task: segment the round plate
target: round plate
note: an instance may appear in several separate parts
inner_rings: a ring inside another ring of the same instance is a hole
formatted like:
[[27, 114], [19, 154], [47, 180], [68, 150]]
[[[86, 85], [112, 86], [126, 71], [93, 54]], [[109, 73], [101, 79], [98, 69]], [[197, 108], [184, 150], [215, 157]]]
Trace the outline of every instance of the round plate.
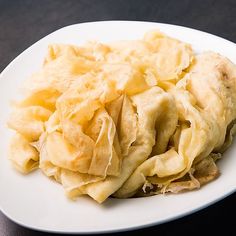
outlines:
[[198, 190], [184, 193], [153, 196], [152, 197], [120, 200], [116, 199], [108, 199], [104, 204], [100, 205], [88, 197], [79, 197], [77, 201], [71, 201], [66, 198], [60, 185], [44, 176], [39, 170], [26, 176], [20, 174], [12, 168], [7, 158], [7, 149], [10, 133], [6, 126], [6, 120], [10, 111], [9, 101], [16, 97], [20, 84], [35, 71], [41, 67], [49, 43], [81, 44], [88, 40], [98, 40], [104, 42], [116, 40], [142, 38], [143, 34], [149, 30], [157, 28], [169, 35], [191, 44], [196, 52], [211, 50], [218, 52], [227, 57], [236, 63], [236, 44], [210, 34], [188, 28], [172, 25], [156, 23], [123, 21], [108, 21], [106, 22], [93, 22], [73, 25], [60, 29], [40, 40], [26, 50], [10, 63], [0, 76], [0, 107], [1, 111], [0, 124], [0, 210], [12, 220], [24, 226], [38, 230], [63, 233], [97, 233], [130, 230], [162, 223], [192, 213], [209, 205], [221, 199], [234, 192], [236, 188], [236, 148], [235, 144], [225, 153], [223, 159], [218, 162], [222, 176]]

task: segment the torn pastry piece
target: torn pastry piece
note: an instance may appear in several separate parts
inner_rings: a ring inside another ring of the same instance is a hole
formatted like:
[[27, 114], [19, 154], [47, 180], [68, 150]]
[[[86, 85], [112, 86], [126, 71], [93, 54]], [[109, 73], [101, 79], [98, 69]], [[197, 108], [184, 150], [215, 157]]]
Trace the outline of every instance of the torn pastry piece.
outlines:
[[27, 107], [21, 108], [16, 108], [10, 115], [10, 117], [7, 124], [8, 124], [9, 128], [16, 130], [18, 132], [24, 136], [31, 141], [35, 141], [39, 139], [40, 135], [45, 131], [45, 124], [44, 126], [45, 120], [46, 122], [52, 113], [51, 112], [51, 111], [40, 106], [31, 106]]
[[135, 65], [135, 66], [129, 63], [125, 62], [126, 63], [108, 63], [103, 65], [102, 68], [102, 73], [103, 77], [107, 78], [114, 83], [117, 91], [121, 91], [126, 94], [130, 96], [141, 92], [146, 90], [157, 83], [153, 83], [149, 81], [148, 80], [146, 75], [143, 70], [144, 70], [143, 66], [138, 64]]
[[[182, 86], [192, 94], [196, 100], [196, 105], [200, 108], [205, 112], [207, 116], [211, 117], [211, 123], [218, 125], [218, 133], [215, 133], [215, 136], [218, 137], [217, 142], [214, 146], [214, 151], [216, 152], [220, 151], [223, 146], [225, 142], [226, 132], [227, 128], [232, 122], [236, 116], [236, 80], [235, 82], [236, 74], [236, 68], [234, 64], [226, 58], [216, 53], [211, 52], [207, 52], [197, 56], [195, 64], [192, 66], [189, 74], [187, 74], [183, 81], [179, 86]], [[196, 161], [205, 157], [202, 154]]]
[[86, 185], [83, 189], [83, 193], [87, 194], [93, 198], [97, 201], [101, 203], [109, 196], [121, 187], [121, 186], [132, 173], [141, 163], [147, 159], [150, 154], [155, 143], [156, 132], [155, 127], [157, 118], [162, 112], [165, 108], [166, 101], [168, 100], [172, 101], [171, 96], [166, 93], [161, 89], [157, 87], [154, 87], [146, 91], [137, 95], [130, 97], [131, 100], [137, 111], [138, 121], [137, 125], [138, 127], [137, 133], [137, 137], [135, 141], [130, 148], [129, 154], [123, 159], [120, 176], [116, 177], [112, 177], [108, 176], [105, 180], [92, 184]]
[[[91, 143], [89, 139], [87, 138], [85, 139], [89, 141], [86, 144], [85, 140], [82, 141], [84, 134], [79, 134], [78, 139], [81, 139], [82, 144], [84, 145], [79, 148], [78, 148], [72, 144], [66, 139], [63, 137], [62, 133], [58, 132], [55, 131], [55, 132], [48, 134], [46, 140], [46, 147], [47, 153], [49, 157], [49, 160], [56, 166], [74, 171], [79, 171], [82, 173], [87, 173], [88, 168], [89, 168], [93, 151], [93, 142]], [[89, 151], [87, 152], [85, 151], [85, 147]], [[54, 148], [56, 144], [57, 148]]]
[[[52, 88], [56, 90], [61, 94], [65, 92], [78, 77], [83, 75], [96, 69], [98, 63], [94, 61], [80, 56], [75, 53], [76, 49], [74, 48], [73, 50], [67, 49], [72, 46], [66, 46], [67, 48], [66, 50], [61, 50], [60, 53], [52, 52], [56, 54], [51, 56], [51, 59], [47, 58], [46, 62], [43, 66], [38, 72], [33, 74], [30, 78], [25, 81], [23, 88], [24, 93], [27, 95], [39, 92], [40, 91], [52, 89]], [[52, 45], [48, 50], [54, 50]], [[63, 48], [62, 44], [59, 48]], [[54, 46], [54, 48], [58, 48], [58, 46]], [[67, 52], [70, 51], [70, 53]]]
[[[118, 175], [120, 171], [121, 159], [118, 140], [115, 137], [115, 128], [114, 123], [112, 119], [108, 114], [105, 109], [99, 109], [96, 113], [86, 130], [86, 134], [94, 142], [92, 150], [91, 148], [92, 153], [86, 152], [88, 146], [84, 142], [85, 152], [90, 158], [90, 163], [86, 171], [84, 172], [80, 170], [74, 171], [70, 170], [67, 168], [62, 168], [60, 172], [60, 179], [63, 186], [68, 197], [72, 198], [72, 199], [82, 194], [81, 190], [85, 186], [90, 183], [94, 183], [103, 180], [107, 175], [111, 175], [115, 176]], [[76, 143], [73, 144], [81, 150], [81, 146], [77, 141], [77, 145]], [[75, 131], [71, 130], [66, 136], [70, 135]], [[78, 157], [78, 161], [83, 161], [79, 155]], [[114, 111], [113, 110], [113, 115], [115, 116]], [[72, 138], [68, 138], [69, 141]]]
[[74, 172], [67, 169], [61, 169], [60, 176], [60, 180], [63, 187], [67, 196], [71, 199], [76, 199], [78, 196], [83, 195], [83, 190], [82, 192], [83, 187], [89, 184], [98, 182], [99, 181], [100, 181], [105, 178], [104, 177], [87, 174], [80, 173], [78, 172]]
[[[207, 124], [196, 109], [192, 106], [182, 93], [180, 93], [178, 108], [179, 112], [180, 112], [179, 117], [190, 121], [191, 125], [189, 128], [185, 123], [181, 128], [181, 132], [179, 138], [179, 142], [177, 150], [172, 149], [162, 154], [151, 157], [139, 166], [116, 194], [117, 197], [129, 197], [135, 194], [142, 186], [146, 181], [148, 177], [151, 184], [157, 184], [165, 186], [174, 180], [183, 177], [180, 175], [185, 175], [189, 171], [196, 156], [200, 154], [204, 149], [207, 138], [207, 133], [209, 130]], [[183, 101], [180, 103], [181, 99]]]
[[38, 106], [45, 108], [53, 112], [56, 108], [56, 101], [61, 94], [56, 90], [52, 88], [49, 89], [41, 90], [30, 94], [23, 98], [21, 101], [15, 102], [16, 107], [21, 108], [21, 107]]
[[162, 81], [165, 80], [171, 80], [175, 83], [179, 78], [183, 71], [189, 67], [192, 62], [194, 58], [193, 52], [191, 46], [176, 39], [169, 37], [165, 35], [159, 31], [151, 31], [146, 33], [144, 37], [144, 41], [149, 44], [152, 52], [147, 59], [147, 60], [156, 70], [158, 80]]
[[111, 117], [116, 127], [120, 116], [121, 110], [123, 105], [124, 95], [122, 95], [120, 96], [116, 99], [110, 102], [111, 103], [106, 103], [105, 108], [108, 113]]
[[[161, 155], [157, 155], [149, 159], [139, 166], [117, 193], [115, 195], [121, 197], [132, 196], [147, 181], [152, 184], [162, 186], [162, 191], [166, 191], [170, 183], [186, 175], [194, 164], [204, 160], [212, 151], [217, 150], [223, 145], [227, 128], [230, 123], [235, 119], [235, 108], [236, 104], [235, 95], [231, 96], [230, 93], [235, 93], [234, 78], [236, 72], [235, 67], [226, 59], [216, 54], [213, 55], [205, 53], [197, 57], [195, 65], [191, 68], [190, 72], [184, 80], [177, 84], [177, 88], [171, 91], [175, 99], [179, 116], [180, 122], [189, 122], [189, 125], [183, 123], [181, 128], [177, 136], [174, 140], [175, 151], [170, 156], [170, 151]], [[158, 164], [159, 168], [155, 168], [155, 164], [150, 164], [153, 159], [156, 163], [160, 163], [160, 160], [172, 158], [179, 161], [182, 165], [180, 169], [176, 168], [180, 165], [175, 164], [176, 169], [176, 173], [169, 172], [170, 167], [175, 161], [168, 162], [164, 165]], [[165, 177], [162, 172], [160, 172], [160, 167], [164, 168], [167, 174]], [[216, 104], [220, 105], [215, 109]], [[224, 80], [226, 75], [228, 80]], [[206, 98], [210, 95], [210, 99]], [[225, 76], [222, 73], [223, 69]]]
[[[93, 156], [91, 162], [88, 172], [88, 174], [90, 174], [100, 176], [106, 176], [107, 172], [108, 169], [111, 164], [111, 161], [113, 157], [117, 159], [116, 153], [113, 146], [114, 139], [116, 130], [115, 125], [112, 119], [105, 110], [106, 109], [101, 109], [96, 112], [94, 119], [92, 123], [94, 122], [100, 126], [101, 127], [96, 127], [90, 128], [89, 133], [93, 133], [95, 135], [90, 135], [96, 140], [93, 152]], [[112, 163], [115, 164], [119, 166], [119, 161], [117, 161]], [[96, 128], [98, 129], [96, 133]], [[88, 134], [88, 129], [87, 132]]]
[[[215, 156], [219, 157], [221, 155], [212, 153], [210, 155], [202, 160], [191, 168], [188, 173], [186, 173], [183, 177], [176, 180], [172, 182], [165, 188], [165, 192], [177, 193], [185, 191], [188, 191], [200, 188], [200, 187], [209, 182], [215, 179], [219, 176], [219, 170], [215, 162], [216, 161]], [[144, 197], [162, 193], [162, 188], [163, 188], [162, 184], [154, 184], [150, 183], [147, 179], [147, 181], [143, 186], [143, 187], [136, 192], [135, 196], [138, 197]]]
[[45, 126], [47, 133], [51, 133], [55, 131], [63, 132], [62, 131], [62, 126], [60, 121], [59, 112], [57, 111], [55, 111], [49, 118], [45, 123]]
[[133, 196], [143, 185], [144, 184], [149, 182], [145, 180], [147, 176], [151, 176], [158, 175], [158, 177], [162, 178], [167, 176], [176, 174], [184, 170], [185, 166], [184, 159], [180, 156], [178, 154], [174, 149], [171, 149], [164, 153], [165, 154], [161, 154], [157, 157], [155, 156], [148, 159], [139, 166], [120, 189], [116, 192], [114, 196], [120, 198], [127, 198]]
[[[33, 146], [38, 150], [40, 154], [39, 167], [43, 172], [43, 173], [49, 177], [53, 177], [54, 179], [60, 183], [61, 183], [64, 188], [66, 194], [69, 198], [73, 199], [81, 194], [79, 188], [84, 185], [102, 180], [104, 178], [85, 173], [81, 173], [77, 171], [73, 171], [68, 169], [63, 168], [57, 165], [55, 165], [48, 154], [48, 150], [46, 145], [46, 141], [47, 135], [45, 132], [44, 134], [42, 134], [38, 142], [33, 143]], [[66, 157], [63, 152], [61, 158], [66, 158]], [[50, 155], [50, 150], [49, 149], [49, 153]]]
[[167, 151], [168, 145], [170, 141], [170, 139], [176, 130], [176, 129], [178, 125], [178, 115], [177, 108], [175, 104], [174, 97], [171, 96], [169, 100], [163, 105], [164, 109], [162, 113], [160, 114], [159, 115], [158, 120], [156, 123], [156, 141], [154, 146], [152, 150], [151, 156], [161, 154]]
[[123, 156], [127, 156], [129, 152], [129, 150], [132, 144], [136, 139], [137, 133], [137, 115], [134, 107], [130, 99], [126, 94], [124, 98], [121, 111], [119, 125], [117, 125], [117, 130], [121, 148], [121, 151]]
[[47, 64], [54, 60], [55, 60], [60, 57], [66, 57], [64, 56], [82, 58], [87, 60], [94, 61], [103, 60], [107, 53], [110, 52], [110, 48], [106, 45], [95, 41], [90, 41], [83, 45], [85, 46], [79, 47], [75, 45], [57, 44], [52, 44], [48, 46], [48, 51], [43, 64]]
[[51, 161], [48, 155], [46, 147], [46, 139], [47, 135], [45, 131], [40, 137], [38, 141], [31, 143], [32, 146], [36, 148], [39, 154], [39, 167], [42, 172], [47, 176], [49, 177], [53, 177], [56, 181], [61, 182], [60, 179], [60, 174], [61, 168], [57, 166], [54, 165]]
[[[192, 49], [190, 45], [173, 38], [169, 37], [157, 30], [152, 30], [154, 31], [147, 32], [142, 40], [132, 40], [114, 42], [109, 44], [111, 51], [106, 56], [108, 63], [107, 68], [110, 68], [109, 63], [115, 64], [116, 68], [120, 67], [121, 70], [124, 64], [128, 69], [127, 65], [131, 64], [133, 68], [139, 68], [138, 71], [142, 71], [143, 74], [147, 76], [146, 79], [147, 84], [153, 86], [157, 84], [164, 89], [174, 85], [180, 78], [184, 73], [186, 69], [190, 66], [194, 59], [194, 55]], [[142, 77], [138, 76], [136, 80], [138, 84], [142, 84], [140, 82]], [[143, 85], [140, 89], [144, 88], [146, 85], [144, 80], [142, 80]]]
[[60, 120], [59, 112], [55, 111], [49, 119], [46, 124], [46, 131], [44, 140], [48, 157], [52, 164], [61, 168], [68, 169], [72, 171], [78, 171], [82, 173], [87, 173], [89, 169], [94, 151], [95, 141], [85, 133], [82, 126], [68, 119]]
[[231, 144], [235, 135], [236, 135], [236, 124], [234, 119], [229, 125], [227, 128], [225, 140], [222, 146], [220, 147], [219, 152], [222, 153], [227, 150], [227, 149]]
[[122, 94], [121, 96], [111, 102], [106, 104], [106, 110], [109, 115], [112, 119], [116, 128], [116, 131], [114, 137], [112, 151], [112, 157], [110, 165], [108, 167], [107, 171], [107, 175], [109, 175], [118, 176], [120, 173], [123, 156], [122, 152], [121, 151], [121, 147], [118, 135], [117, 129], [117, 125], [120, 118], [122, 106], [124, 98], [124, 97]]
[[31, 76], [24, 84], [23, 89], [23, 93], [25, 97], [22, 101], [17, 102], [18, 106], [26, 106], [39, 105], [51, 110], [54, 111], [57, 98], [70, 87], [71, 84], [80, 76], [90, 71], [91, 72], [94, 67], [95, 63], [94, 59], [86, 55], [85, 49], [74, 46], [59, 44], [55, 44], [48, 47], [48, 53], [45, 59], [44, 65], [41, 70]]
[[215, 162], [214, 158], [212, 158], [213, 154], [210, 154], [209, 156], [203, 159], [198, 163], [194, 166], [191, 169], [187, 175], [169, 184], [165, 190], [167, 192], [177, 193], [182, 191], [191, 190], [199, 188], [203, 185], [215, 179], [219, 176], [219, 170]]
[[108, 80], [100, 75], [100, 77], [93, 73], [89, 73], [83, 76], [82, 76], [77, 80], [73, 83], [73, 86], [60, 96], [57, 102], [56, 106], [60, 116], [61, 120], [66, 119], [70, 119], [79, 124], [84, 125], [93, 118], [95, 111], [102, 107], [106, 104], [114, 100], [120, 96], [120, 95], [116, 90], [114, 82]]
[[15, 133], [13, 137], [11, 138], [9, 150], [9, 158], [13, 164], [14, 167], [21, 172], [25, 174], [30, 172], [37, 168], [38, 168], [39, 160], [39, 154], [37, 150], [30, 144], [30, 141], [25, 138], [25, 137], [18, 133]]
[[70, 120], [64, 120], [61, 123], [61, 132], [53, 131], [52, 127], [53, 127], [52, 123], [47, 123], [47, 127], [50, 132], [46, 134], [45, 140], [47, 153], [50, 161], [56, 166], [73, 171], [77, 171], [81, 173], [86, 173], [101, 176], [106, 176], [108, 169], [110, 175], [117, 175], [120, 168], [120, 156], [118, 139], [115, 142], [115, 126], [113, 121], [106, 111], [107, 110], [100, 108], [95, 114], [89, 125], [86, 129]]

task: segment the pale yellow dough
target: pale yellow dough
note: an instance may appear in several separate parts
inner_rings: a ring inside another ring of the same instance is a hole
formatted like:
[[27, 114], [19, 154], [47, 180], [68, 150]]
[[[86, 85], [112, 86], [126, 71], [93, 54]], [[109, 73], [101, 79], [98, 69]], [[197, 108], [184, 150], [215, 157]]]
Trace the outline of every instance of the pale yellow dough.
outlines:
[[121, 198], [136, 196], [147, 196], [167, 192], [176, 192], [194, 189], [216, 178], [219, 174], [216, 161], [230, 144], [235, 133], [236, 105], [236, 66], [221, 55], [211, 52], [195, 55], [190, 45], [167, 36], [157, 30], [145, 34], [143, 39], [107, 43], [89, 42], [82, 46], [56, 44], [49, 46], [42, 68], [28, 79], [23, 86], [23, 100], [16, 101], [7, 125], [16, 132], [10, 143], [9, 157], [15, 167], [23, 173], [27, 173], [37, 168], [41, 169], [43, 173], [61, 183], [67, 196], [72, 199], [85, 194], [101, 203], [111, 196]]

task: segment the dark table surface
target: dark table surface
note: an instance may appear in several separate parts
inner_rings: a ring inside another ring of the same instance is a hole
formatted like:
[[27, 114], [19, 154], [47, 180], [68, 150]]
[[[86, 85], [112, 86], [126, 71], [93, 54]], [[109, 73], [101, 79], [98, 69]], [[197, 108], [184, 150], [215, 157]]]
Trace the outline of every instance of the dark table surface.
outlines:
[[[64, 26], [81, 22], [105, 20], [136, 20], [160, 22], [181, 25], [194, 28], [212, 33], [230, 40], [236, 42], [236, 0], [217, 1], [211, 0], [197, 0], [199, 1], [185, 0], [180, 1], [174, 0], [144, 0], [54, 0], [43, 0], [39, 1], [35, 0], [0, 0], [0, 72], [4, 69], [9, 62], [25, 49], [44, 36]], [[150, 228], [124, 233], [121, 235], [136, 235], [140, 234], [155, 235], [166, 235], [181, 234], [186, 235], [191, 233], [203, 234], [206, 229], [213, 234], [222, 231], [227, 235], [236, 235], [235, 228], [236, 221], [234, 215], [236, 211], [236, 193], [207, 208], [196, 213], [174, 221]], [[46, 233], [38, 232], [27, 229], [17, 225], [8, 219], [0, 212], [0, 236], [35, 236], [52, 235]]]

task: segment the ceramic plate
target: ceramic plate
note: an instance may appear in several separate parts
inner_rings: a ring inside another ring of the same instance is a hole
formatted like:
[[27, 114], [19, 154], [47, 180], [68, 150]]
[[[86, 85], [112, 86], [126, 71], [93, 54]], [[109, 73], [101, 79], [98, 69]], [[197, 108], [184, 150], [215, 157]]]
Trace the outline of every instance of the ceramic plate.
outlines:
[[9, 101], [16, 97], [18, 89], [23, 80], [28, 77], [41, 66], [49, 43], [81, 44], [88, 40], [97, 40], [105, 42], [116, 40], [141, 38], [146, 31], [157, 28], [169, 35], [191, 44], [196, 52], [212, 50], [226, 56], [236, 64], [236, 44], [210, 34], [188, 28], [172, 25], [156, 23], [121, 21], [108, 21], [106, 22], [95, 22], [72, 25], [58, 30], [40, 40], [26, 50], [10, 63], [0, 76], [0, 107], [1, 111], [0, 124], [0, 209], [7, 217], [21, 225], [38, 230], [65, 233], [97, 233], [130, 230], [162, 223], [194, 212], [208, 206], [234, 192], [236, 188], [236, 144], [232, 145], [230, 149], [224, 154], [224, 158], [219, 161], [221, 176], [216, 180], [196, 191], [178, 194], [162, 195], [152, 197], [120, 200], [116, 199], [108, 199], [104, 204], [100, 205], [87, 197], [81, 197], [75, 202], [71, 201], [66, 198], [60, 185], [50, 180], [39, 171], [33, 173], [27, 176], [23, 176], [14, 170], [7, 159], [7, 148], [10, 133], [7, 129], [5, 124], [9, 111]]

